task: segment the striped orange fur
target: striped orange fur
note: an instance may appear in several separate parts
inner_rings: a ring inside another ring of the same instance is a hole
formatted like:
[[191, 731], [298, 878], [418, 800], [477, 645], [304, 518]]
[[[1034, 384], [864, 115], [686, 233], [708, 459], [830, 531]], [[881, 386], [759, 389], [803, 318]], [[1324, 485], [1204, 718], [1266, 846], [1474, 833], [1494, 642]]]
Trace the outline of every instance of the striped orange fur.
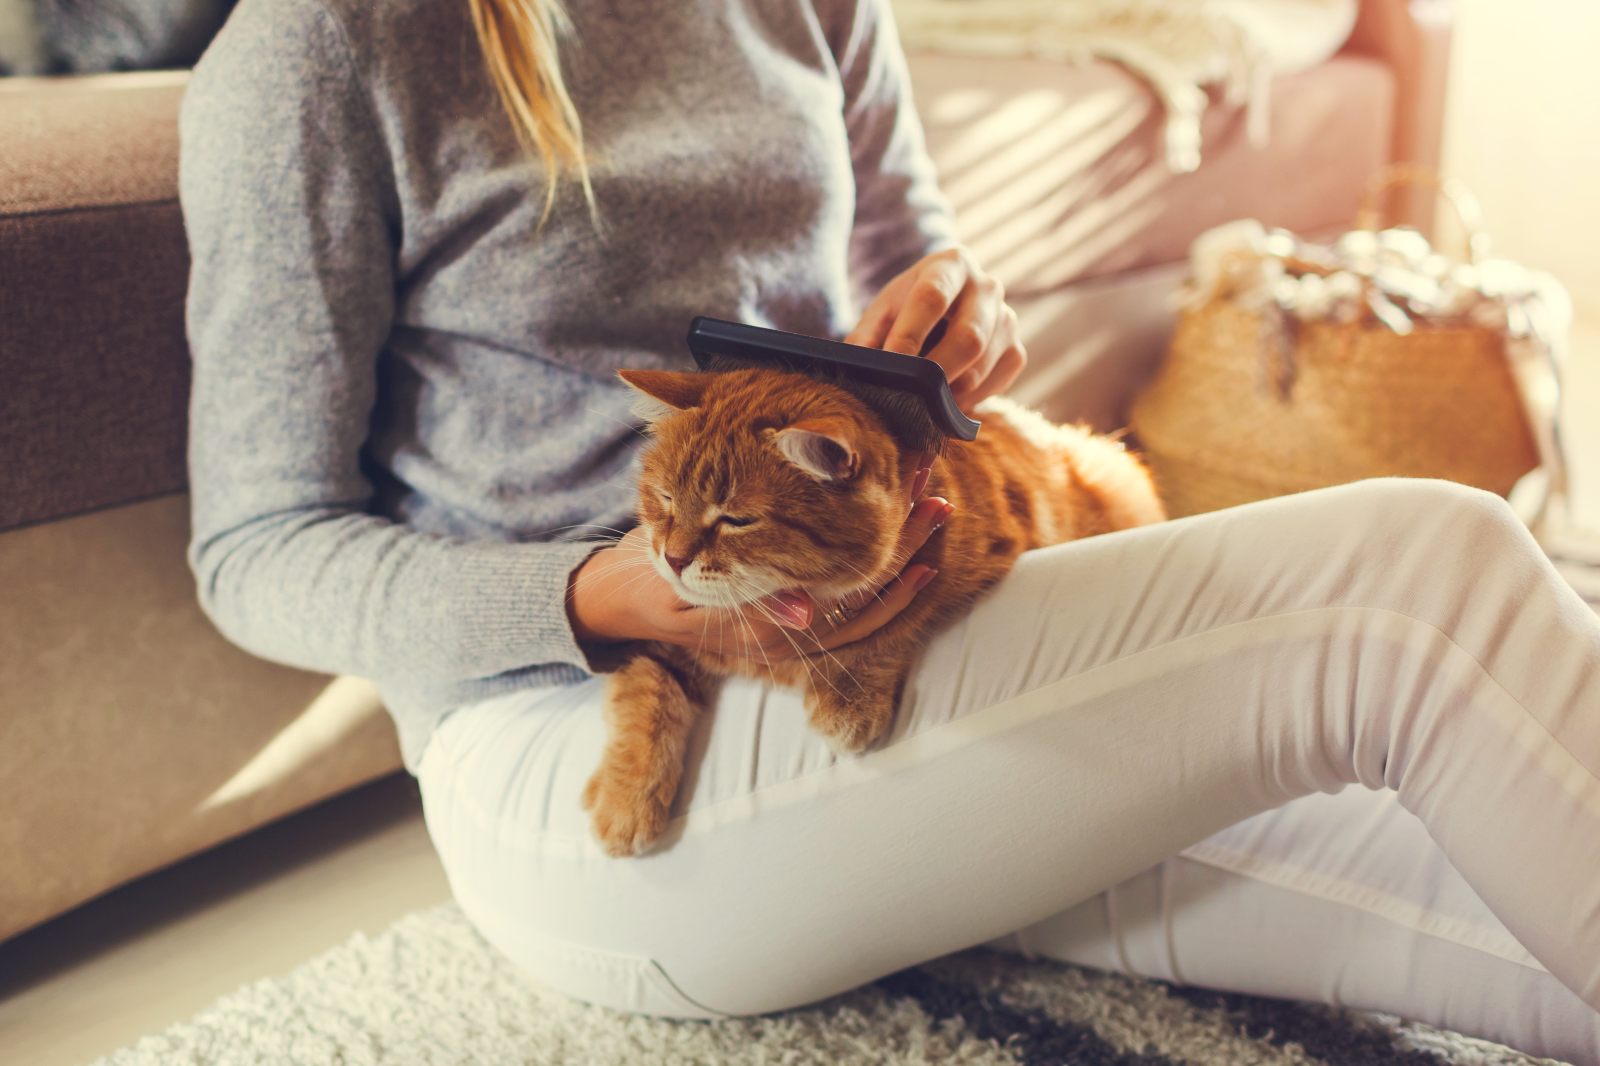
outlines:
[[[795, 634], [803, 656], [771, 663], [662, 644], [641, 645], [609, 680], [607, 748], [584, 796], [598, 837], [613, 855], [641, 852], [665, 831], [689, 731], [722, 677], [740, 673], [803, 689], [811, 725], [841, 751], [861, 752], [888, 729], [906, 676], [931, 635], [967, 611], [1029, 549], [1161, 520], [1163, 509], [1145, 465], [1120, 444], [1080, 427], [1059, 426], [1009, 401], [993, 399], [979, 408], [984, 428], [974, 442], [951, 442], [935, 460], [926, 492], [954, 503], [955, 513], [915, 556], [940, 572], [903, 612], [868, 637], [823, 654], [808, 633]], [[907, 458], [884, 422], [849, 391], [799, 375], [752, 370], [710, 374], [626, 370], [621, 374], [639, 393], [654, 439], [643, 460], [638, 518], [650, 534], [653, 564], [687, 602], [734, 610], [784, 589], [803, 589], [823, 603], [878, 588], [910, 564], [895, 554], [908, 503]], [[670, 555], [685, 566], [680, 576], [664, 561]]]

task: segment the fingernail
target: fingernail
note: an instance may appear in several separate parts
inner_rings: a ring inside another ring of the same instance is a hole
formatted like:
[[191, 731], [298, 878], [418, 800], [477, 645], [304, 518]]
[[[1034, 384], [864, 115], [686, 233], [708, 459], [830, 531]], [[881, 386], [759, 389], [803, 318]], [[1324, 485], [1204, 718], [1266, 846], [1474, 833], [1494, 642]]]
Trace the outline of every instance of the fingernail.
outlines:
[[919, 467], [916, 472], [913, 479], [910, 495], [913, 501], [917, 500], [925, 489], [931, 475], [931, 467]]
[[914, 579], [913, 588], [913, 593], [920, 592], [930, 582], [935, 578], [940, 571], [930, 568], [926, 568], [918, 577]]
[[937, 516], [932, 527], [933, 531], [936, 531], [943, 527], [955, 511], [955, 506], [947, 502]]
[[807, 628], [811, 621], [811, 601], [804, 595], [789, 591], [781, 591], [768, 596], [767, 601], [773, 608], [780, 622], [792, 628], [801, 629]]

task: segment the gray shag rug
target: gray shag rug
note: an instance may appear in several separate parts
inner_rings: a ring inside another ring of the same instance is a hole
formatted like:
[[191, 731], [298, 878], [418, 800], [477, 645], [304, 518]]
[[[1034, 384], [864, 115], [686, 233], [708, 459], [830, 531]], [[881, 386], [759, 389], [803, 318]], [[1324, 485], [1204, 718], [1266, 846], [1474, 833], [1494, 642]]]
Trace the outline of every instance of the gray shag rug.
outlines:
[[712, 1022], [679, 1022], [628, 1016], [570, 1001], [534, 986], [472, 929], [455, 905], [447, 904], [409, 915], [374, 938], [358, 935], [282, 977], [262, 980], [224, 997], [199, 1015], [100, 1060], [111, 1066], [369, 1066], [443, 1066], [447, 1064], [661, 1064], [667, 1066], [744, 1063], [790, 1066], [905, 1063], [962, 1066], [1167, 1066], [1180, 1063], [1225, 1066], [1523, 1066], [1546, 1062], [1495, 1045], [1388, 1017], [1188, 989], [977, 950], [923, 965], [814, 1006], [770, 1016]]

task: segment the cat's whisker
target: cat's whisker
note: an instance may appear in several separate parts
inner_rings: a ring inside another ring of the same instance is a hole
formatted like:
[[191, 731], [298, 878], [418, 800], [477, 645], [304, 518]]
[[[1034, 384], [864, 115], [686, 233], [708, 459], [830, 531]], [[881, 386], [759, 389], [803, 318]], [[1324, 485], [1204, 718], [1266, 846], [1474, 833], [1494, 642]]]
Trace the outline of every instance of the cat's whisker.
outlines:
[[585, 412], [597, 415], [626, 428], [638, 435], [643, 440], [650, 441], [651, 437], [643, 428], [619, 418], [609, 412], [603, 411], [593, 407], [586, 407]]
[[624, 588], [629, 587], [640, 580], [657, 573], [647, 560], [642, 562], [628, 560], [624, 560], [617, 568], [618, 572], [627, 575], [627, 581], [611, 590], [612, 595]]
[[[780, 625], [780, 629], [799, 660], [807, 670], [808, 677], [819, 679], [843, 699], [847, 699], [846, 695], [826, 672], [819, 667], [815, 661], [815, 655], [802, 648], [791, 631]], [[844, 670], [845, 674], [849, 674], [849, 670]], [[829, 658], [837, 659], [829, 654]], [[822, 649], [825, 654], [827, 649]]]
[[[818, 647], [817, 653], [803, 653], [809, 656], [812, 654], [820, 654], [826, 656], [835, 663], [842, 669], [845, 669], [842, 663], [832, 654], [831, 650], [826, 648], [818, 637], [810, 629], [800, 631], [816, 643]], [[762, 598], [753, 598], [748, 601], [750, 605], [760, 611], [771, 621], [777, 624], [777, 616], [761, 602]], [[753, 591], [759, 591], [759, 589], [749, 582]], [[848, 670], [844, 671], [848, 674]]]
[[[534, 532], [531, 536], [543, 536], [551, 533], [564, 532], [579, 529], [596, 529], [616, 534], [618, 540], [627, 534], [628, 530], [598, 523], [577, 523], [551, 527]], [[610, 539], [608, 538], [595, 538], [598, 539]]]
[[[655, 573], [654, 568], [646, 564], [639, 572], [629, 575], [624, 581], [607, 591], [597, 604], [608, 604], [617, 597], [624, 594]], [[570, 604], [575, 590], [569, 587], [565, 600]], [[622, 570], [626, 568], [627, 563], [617, 569]]]
[[[611, 598], [621, 593], [649, 574], [654, 572], [654, 568], [648, 556], [648, 551], [641, 546], [622, 548], [624, 552], [639, 554], [641, 558], [625, 558], [615, 567], [619, 572], [626, 573], [637, 570], [639, 573], [630, 573], [627, 581], [609, 590], [606, 596], [601, 602], [609, 602]], [[565, 602], [570, 606], [576, 587], [569, 587], [565, 595]]]
[[[729, 580], [742, 599], [735, 608], [735, 612], [745, 625], [749, 626], [749, 619], [745, 613], [746, 609], [753, 608], [762, 613], [765, 619], [773, 624], [783, 633], [784, 627], [778, 623], [775, 615], [761, 604], [760, 599], [761, 589], [750, 579], [730, 575]], [[769, 674], [772, 670], [772, 663], [758, 640], [756, 645], [761, 649]], [[796, 654], [801, 654], [799, 647], [795, 646]]]
[[791, 647], [795, 654], [796, 658], [811, 676], [820, 676], [823, 680], [827, 681], [826, 675], [821, 674], [807, 653], [800, 646], [787, 627], [778, 622], [776, 616], [758, 602], [752, 600], [752, 605], [765, 616], [767, 620], [775, 626]]
[[876, 599], [880, 604], [885, 602], [882, 593], [882, 585], [874, 582], [872, 578], [858, 567], [844, 560], [839, 560], [839, 565], [846, 567], [862, 578], [864, 583], [862, 588], [848, 594], [843, 598], [845, 602], [855, 601], [851, 606], [859, 606], [864, 605], [867, 599]]
[[720, 594], [723, 605], [720, 610], [731, 616], [736, 624], [735, 633], [739, 640], [739, 659], [750, 661], [748, 636], [750, 641], [755, 641], [759, 648], [759, 642], [744, 616], [739, 604], [731, 594]]
[[756, 636], [753, 626], [743, 612], [739, 611], [737, 615], [755, 643], [757, 650], [761, 652], [762, 659], [770, 676], [772, 670], [772, 663], [764, 647]]
[[705, 644], [708, 634], [711, 615], [709, 612], [702, 612], [702, 630], [696, 654], [704, 654]]
[[732, 617], [734, 624], [734, 635], [737, 639], [739, 648], [738, 657], [742, 659], [746, 658], [747, 647], [743, 628], [738, 624], [739, 618], [737, 611], [728, 611], [725, 607], [723, 611]]
[[716, 607], [706, 607], [701, 609], [706, 612], [707, 626], [711, 617], [715, 617], [717, 624], [717, 654], [722, 655], [727, 655], [725, 629], [727, 611], [720, 605]]
[[812, 653], [802, 649], [789, 629], [780, 622], [776, 614], [758, 599], [747, 601], [783, 634], [811, 674], [819, 676], [842, 698], [847, 698], [828, 675], [819, 669], [812, 660], [815, 654], [820, 654], [832, 662], [853, 682], [859, 684], [846, 666], [823, 645], [820, 639], [808, 629], [799, 631], [805, 636], [810, 638], [817, 646], [817, 653]]

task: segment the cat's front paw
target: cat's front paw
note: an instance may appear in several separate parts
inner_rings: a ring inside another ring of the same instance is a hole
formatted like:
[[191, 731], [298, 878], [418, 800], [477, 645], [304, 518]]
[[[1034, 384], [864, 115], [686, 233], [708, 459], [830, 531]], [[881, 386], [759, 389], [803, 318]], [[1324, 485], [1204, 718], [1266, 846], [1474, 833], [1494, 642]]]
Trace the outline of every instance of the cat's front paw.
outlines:
[[664, 832], [669, 817], [669, 803], [660, 798], [657, 790], [625, 785], [603, 769], [591, 776], [582, 796], [583, 807], [590, 812], [593, 831], [607, 853], [615, 857], [637, 856], [647, 850]]
[[810, 710], [810, 724], [828, 743], [837, 754], [860, 754], [887, 731], [893, 716], [893, 705], [860, 702], [848, 704], [819, 699]]

